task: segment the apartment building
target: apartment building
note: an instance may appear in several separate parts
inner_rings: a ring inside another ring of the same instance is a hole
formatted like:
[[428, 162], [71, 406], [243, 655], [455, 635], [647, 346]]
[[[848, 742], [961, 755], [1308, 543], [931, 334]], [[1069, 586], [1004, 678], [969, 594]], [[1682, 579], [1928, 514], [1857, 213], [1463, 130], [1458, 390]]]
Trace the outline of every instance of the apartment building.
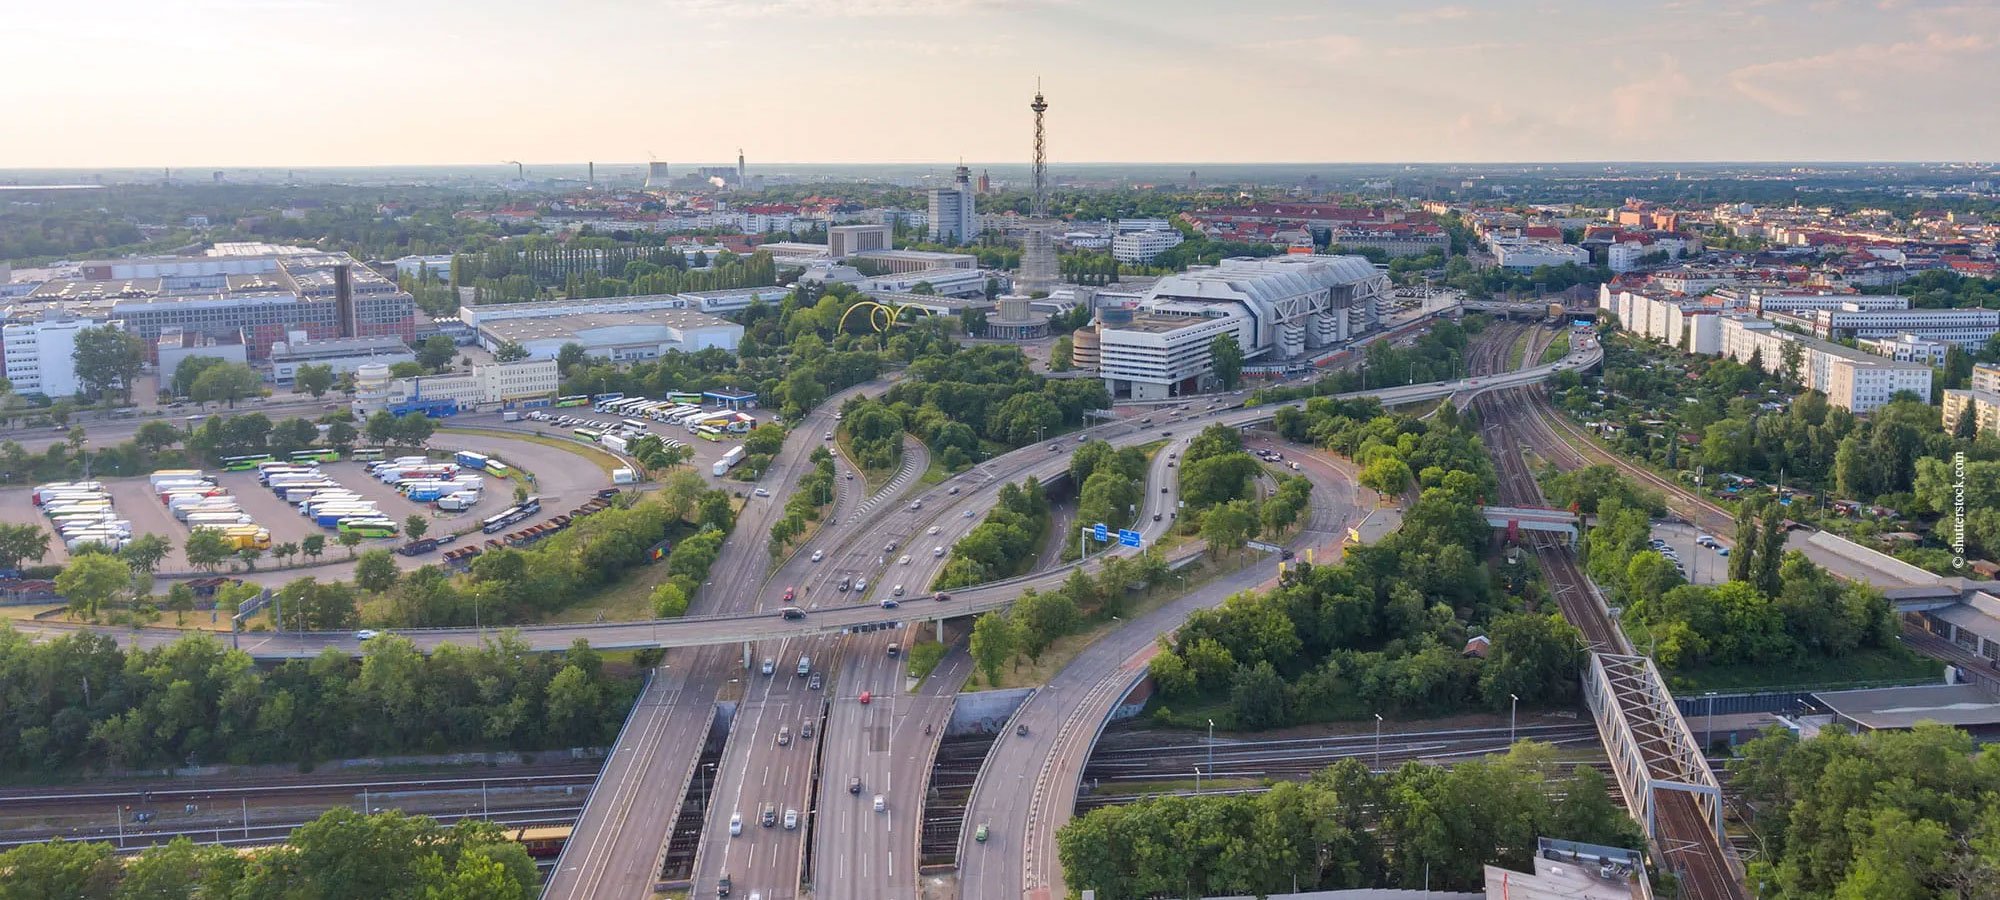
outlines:
[[1890, 359], [1782, 330], [1773, 322], [1736, 315], [1723, 316], [1721, 326], [1722, 354], [1744, 364], [1757, 360], [1765, 372], [1778, 373], [1786, 367], [1785, 350], [1787, 343], [1799, 347], [1797, 378], [1807, 387], [1824, 392], [1831, 404], [1861, 414], [1887, 403], [1898, 392], [1909, 391], [1929, 402], [1931, 395], [1932, 369], [1928, 364]]
[[1580, 246], [1545, 240], [1497, 239], [1491, 245], [1498, 264], [1502, 268], [1526, 272], [1542, 266], [1559, 266], [1570, 264], [1589, 266], [1591, 262], [1589, 252]]
[[979, 233], [976, 199], [968, 167], [960, 166], [955, 169], [953, 186], [931, 189], [928, 193], [927, 219], [929, 240], [934, 243], [963, 244], [974, 240]]
[[1857, 344], [1864, 350], [1876, 355], [1904, 361], [1920, 362], [1939, 367], [1944, 366], [1949, 350], [1953, 346], [1951, 342], [1928, 340], [1913, 334], [1904, 333], [1892, 337], [1857, 340]]
[[1945, 389], [1942, 403], [1943, 423], [1946, 431], [1956, 433], [1962, 417], [1969, 415], [1975, 416], [1977, 433], [2000, 434], [2000, 366], [1989, 364], [1977, 364], [1973, 369], [1970, 389]]
[[1600, 309], [1614, 314], [1625, 330], [1689, 352], [1713, 355], [1722, 352], [1720, 308], [1671, 296], [1659, 296], [1633, 291], [1613, 291], [1609, 285], [1600, 285], [1598, 305]]
[[1974, 309], [1890, 309], [1872, 310], [1860, 308], [1859, 304], [1847, 303], [1838, 308], [1813, 310], [1800, 316], [1810, 319], [1812, 334], [1823, 339], [1852, 338], [1882, 338], [1908, 334], [1935, 341], [1943, 341], [1963, 345], [1982, 345], [1996, 333], [2000, 333], [2000, 310]]

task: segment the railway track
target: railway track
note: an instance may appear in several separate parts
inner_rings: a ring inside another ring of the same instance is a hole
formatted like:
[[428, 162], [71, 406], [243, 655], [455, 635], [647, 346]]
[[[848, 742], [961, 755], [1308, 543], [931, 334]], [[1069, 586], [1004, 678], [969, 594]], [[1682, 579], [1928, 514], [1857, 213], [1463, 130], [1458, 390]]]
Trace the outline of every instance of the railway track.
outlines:
[[[1531, 451], [1562, 469], [1582, 468], [1593, 462], [1549, 425], [1556, 417], [1538, 388], [1512, 388], [1484, 393], [1473, 400], [1483, 427], [1482, 437], [1495, 459], [1501, 503], [1516, 506], [1547, 506], [1526, 454]], [[1656, 841], [1669, 864], [1682, 879], [1683, 896], [1696, 900], [1742, 900], [1743, 894], [1709, 824], [1703, 820], [1691, 796], [1680, 790], [1656, 791]], [[1631, 649], [1569, 546], [1554, 536], [1536, 534], [1525, 541], [1541, 565], [1550, 590], [1566, 620], [1577, 626], [1594, 651], [1629, 654]], [[1683, 496], [1676, 486], [1648, 472], [1610, 458], [1609, 463], [1673, 496]], [[1512, 338], [1477, 355], [1478, 363], [1494, 375], [1505, 360], [1501, 346], [1512, 347]], [[1668, 737], [1634, 725], [1640, 743], [1666, 742]], [[1694, 520], [1709, 528], [1699, 513], [1720, 511], [1711, 504], [1697, 504]]]

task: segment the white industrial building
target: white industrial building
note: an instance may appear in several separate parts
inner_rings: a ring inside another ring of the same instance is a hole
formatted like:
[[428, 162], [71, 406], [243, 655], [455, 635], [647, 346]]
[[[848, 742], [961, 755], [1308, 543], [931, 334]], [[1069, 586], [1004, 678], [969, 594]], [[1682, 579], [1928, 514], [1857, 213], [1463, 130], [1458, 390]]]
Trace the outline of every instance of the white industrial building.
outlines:
[[1580, 246], [1549, 241], [1521, 240], [1496, 241], [1491, 244], [1499, 267], [1519, 271], [1529, 271], [1542, 266], [1561, 266], [1567, 264], [1590, 266], [1590, 256], [1588, 250]]
[[1181, 233], [1172, 229], [1139, 231], [1121, 231], [1110, 240], [1111, 253], [1119, 262], [1129, 264], [1142, 264], [1150, 262], [1161, 253], [1180, 245], [1184, 241]]
[[82, 385], [76, 375], [73, 357], [77, 333], [85, 329], [106, 326], [106, 322], [78, 316], [58, 308], [50, 308], [29, 320], [12, 322], [0, 330], [0, 352], [4, 352], [5, 374], [16, 394], [40, 393], [53, 398], [68, 397], [77, 394]]
[[1857, 304], [1848, 303], [1833, 309], [1820, 309], [1801, 313], [1795, 319], [1808, 325], [1814, 336], [1824, 339], [1853, 338], [1881, 338], [1909, 334], [1926, 339], [1966, 345], [1982, 345], [2000, 330], [2000, 310], [1974, 309], [1863, 309]]
[[874, 276], [863, 276], [855, 283], [858, 290], [871, 295], [886, 293], [910, 293], [920, 284], [928, 284], [936, 294], [949, 297], [964, 297], [983, 296], [988, 275], [977, 269], [942, 268], [928, 269]]
[[556, 393], [559, 382], [558, 366], [552, 357], [473, 367], [472, 372], [405, 378], [391, 378], [386, 363], [367, 363], [356, 369], [356, 392], [352, 407], [355, 416], [365, 418], [385, 409], [397, 415], [416, 413], [438, 415], [479, 408], [546, 404]]
[[1233, 334], [1247, 361], [1274, 363], [1307, 359], [1312, 352], [1335, 346], [1377, 326], [1379, 301], [1389, 290], [1387, 276], [1362, 257], [1299, 254], [1268, 258], [1234, 258], [1160, 279], [1148, 293], [1129, 322], [1106, 322], [1097, 331], [1098, 368], [1114, 398], [1160, 399], [1207, 389], [1214, 382], [1211, 344], [1219, 334]]
[[[361, 366], [371, 363], [390, 365], [401, 362], [416, 362], [416, 357], [409, 344], [392, 337], [347, 338], [316, 341], [304, 339], [304, 332], [297, 332], [290, 341], [274, 343], [269, 351], [270, 379], [277, 384], [292, 384], [300, 367], [305, 365], [330, 366], [335, 376], [357, 371]], [[162, 352], [163, 367], [166, 353]]]
[[953, 186], [930, 189], [928, 197], [928, 237], [932, 243], [953, 244], [968, 243], [979, 235], [979, 229], [974, 190], [970, 180], [969, 168], [961, 165], [955, 169]]
[[1769, 313], [1797, 313], [1827, 309], [1841, 309], [1850, 304], [1860, 310], [1900, 310], [1909, 308], [1909, 298], [1900, 296], [1839, 294], [1821, 291], [1805, 292], [1771, 291], [1755, 288], [1726, 287], [1716, 290], [1716, 296], [1761, 315]]
[[[677, 295], [653, 295], [580, 301], [546, 301], [461, 307], [461, 318], [477, 330], [479, 343], [491, 352], [508, 342], [519, 343], [533, 357], [554, 357], [565, 343], [578, 343], [591, 355], [616, 360], [650, 359], [676, 351], [692, 353], [713, 347], [734, 353], [743, 334], [743, 326], [698, 310], [701, 299]], [[782, 288], [764, 288], [774, 301], [783, 295]]]
[[1724, 316], [1722, 326], [1723, 355], [1747, 364], [1755, 358], [1766, 372], [1779, 373], [1785, 368], [1784, 345], [1793, 343], [1801, 349], [1796, 377], [1807, 387], [1824, 393], [1832, 405], [1863, 414], [1888, 402], [1897, 392], [1908, 391], [1928, 402], [1931, 396], [1932, 370], [1929, 364], [1894, 360], [1782, 330], [1773, 322], [1736, 315]]

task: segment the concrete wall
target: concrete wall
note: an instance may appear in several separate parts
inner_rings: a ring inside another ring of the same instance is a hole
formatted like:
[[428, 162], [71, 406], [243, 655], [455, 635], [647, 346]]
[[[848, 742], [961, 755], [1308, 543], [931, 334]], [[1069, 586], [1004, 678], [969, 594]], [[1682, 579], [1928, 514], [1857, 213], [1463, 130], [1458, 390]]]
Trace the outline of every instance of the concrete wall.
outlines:
[[969, 734], [984, 734], [997, 732], [1032, 693], [1032, 688], [1012, 689], [962, 693], [956, 696], [952, 714], [945, 731], [945, 736], [957, 736]]

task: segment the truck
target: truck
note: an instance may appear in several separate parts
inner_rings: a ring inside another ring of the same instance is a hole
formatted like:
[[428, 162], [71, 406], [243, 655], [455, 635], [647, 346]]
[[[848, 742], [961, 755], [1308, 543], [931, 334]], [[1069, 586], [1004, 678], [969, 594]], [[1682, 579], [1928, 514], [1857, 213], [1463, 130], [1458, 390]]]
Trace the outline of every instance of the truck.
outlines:
[[712, 476], [720, 477], [726, 474], [737, 465], [743, 461], [747, 454], [742, 445], [737, 445], [726, 452], [722, 458], [712, 465]]
[[622, 485], [635, 483], [637, 479], [636, 473], [632, 468], [626, 467], [622, 467], [612, 470], [613, 483]]
[[157, 470], [148, 476], [149, 482], [156, 487], [164, 481], [183, 480], [205, 480], [206, 476], [202, 470], [184, 469]]
[[521, 418], [521, 414], [517, 411], [510, 410], [502, 412], [503, 422], [518, 422]]
[[477, 504], [480, 498], [480, 493], [475, 491], [462, 491], [437, 498], [436, 505], [438, 509], [446, 511], [460, 511], [468, 509]]
[[407, 556], [415, 556], [433, 552], [438, 548], [438, 540], [431, 538], [409, 542], [396, 550], [399, 554]]
[[484, 454], [472, 451], [460, 450], [455, 455], [456, 463], [463, 467], [475, 469], [484, 469], [489, 458]]
[[629, 444], [626, 438], [614, 434], [606, 433], [599, 440], [600, 445], [617, 452], [628, 452]]

